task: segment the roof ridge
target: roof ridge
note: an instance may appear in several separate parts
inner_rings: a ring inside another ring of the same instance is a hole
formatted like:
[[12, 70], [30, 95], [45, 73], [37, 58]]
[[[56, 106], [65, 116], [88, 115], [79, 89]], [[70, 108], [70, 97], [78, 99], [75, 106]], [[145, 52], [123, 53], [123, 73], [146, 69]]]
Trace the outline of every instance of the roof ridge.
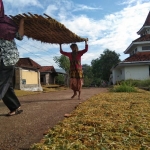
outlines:
[[150, 10], [145, 21], [143, 25], [144, 26], [150, 25]]
[[52, 66], [40, 66], [43, 67], [54, 67]]
[[128, 62], [141, 61], [150, 61], [150, 51], [146, 52], [138, 52], [130, 56], [123, 61], [124, 62]]
[[42, 66], [30, 58], [28, 58], [31, 65], [34, 66], [35, 63], [36, 66], [40, 66], [40, 67]]

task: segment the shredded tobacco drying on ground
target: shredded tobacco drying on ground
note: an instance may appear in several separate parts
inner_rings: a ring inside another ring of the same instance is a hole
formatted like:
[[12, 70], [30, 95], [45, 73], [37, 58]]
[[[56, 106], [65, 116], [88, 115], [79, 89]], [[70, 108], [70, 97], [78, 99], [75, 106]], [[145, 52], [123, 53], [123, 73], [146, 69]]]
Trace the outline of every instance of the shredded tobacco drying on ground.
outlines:
[[145, 150], [150, 149], [150, 92], [143, 91], [138, 93], [101, 93], [95, 96], [83, 103], [78, 106], [77, 109], [72, 112], [71, 117], [66, 118], [52, 129], [49, 130], [47, 135], [42, 139], [40, 143], [34, 144], [31, 146], [31, 150], [109, 150], [107, 149], [114, 150]]

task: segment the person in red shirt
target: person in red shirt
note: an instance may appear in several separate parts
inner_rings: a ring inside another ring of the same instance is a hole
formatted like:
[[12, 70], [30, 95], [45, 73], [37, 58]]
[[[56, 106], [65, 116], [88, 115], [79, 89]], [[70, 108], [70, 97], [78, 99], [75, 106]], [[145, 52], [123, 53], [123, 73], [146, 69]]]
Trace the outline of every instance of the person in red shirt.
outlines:
[[77, 94], [77, 90], [79, 92], [78, 97], [79, 101], [80, 100], [81, 90], [83, 83], [83, 74], [81, 62], [81, 56], [88, 51], [88, 49], [87, 38], [85, 41], [85, 49], [79, 51], [78, 48], [77, 44], [71, 44], [70, 49], [71, 47], [72, 52], [65, 52], [62, 50], [62, 46], [60, 43], [60, 53], [68, 57], [70, 61], [70, 69], [69, 73], [70, 77], [70, 87], [73, 91], [74, 92], [72, 97], [70, 98], [74, 98]]

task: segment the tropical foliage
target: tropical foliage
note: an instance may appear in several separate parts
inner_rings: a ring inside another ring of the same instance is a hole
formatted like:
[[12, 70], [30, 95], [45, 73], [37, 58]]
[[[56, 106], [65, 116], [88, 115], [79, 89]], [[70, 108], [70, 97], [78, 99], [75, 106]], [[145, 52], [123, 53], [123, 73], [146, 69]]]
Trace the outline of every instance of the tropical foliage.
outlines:
[[124, 81], [120, 82], [120, 84], [114, 85], [113, 88], [110, 89], [110, 91], [117, 92], [137, 92], [137, 90], [133, 84], [131, 83], [133, 82], [127, 81]]
[[[70, 86], [68, 85], [69, 81], [68, 83], [69, 77], [69, 73], [70, 63], [69, 58], [63, 55], [59, 56], [55, 56], [53, 59], [58, 66], [66, 71], [66, 75], [64, 79], [65, 83], [65, 85]], [[57, 81], [60, 82], [62, 82], [62, 76], [58, 76], [60, 77], [57, 77]]]
[[84, 78], [84, 86], [90, 86], [91, 85], [93, 81], [93, 77], [92, 68], [90, 65], [84, 64], [83, 66], [82, 64]]
[[55, 56], [53, 59], [58, 66], [63, 69], [67, 72], [69, 72], [70, 64], [68, 57], [67, 57], [63, 55], [59, 56]]
[[115, 65], [120, 61], [119, 56], [121, 56], [114, 51], [112, 51], [108, 49], [107, 49], [103, 51], [103, 55], [102, 53], [99, 58], [92, 60], [91, 65], [92, 63], [92, 69], [94, 76], [94, 78], [99, 78], [106, 81], [109, 81], [109, 78], [111, 73], [111, 69], [113, 66], [114, 65]]
[[60, 85], [64, 85], [65, 78], [63, 74], [58, 74], [58, 76], [56, 76], [55, 81], [55, 83]]

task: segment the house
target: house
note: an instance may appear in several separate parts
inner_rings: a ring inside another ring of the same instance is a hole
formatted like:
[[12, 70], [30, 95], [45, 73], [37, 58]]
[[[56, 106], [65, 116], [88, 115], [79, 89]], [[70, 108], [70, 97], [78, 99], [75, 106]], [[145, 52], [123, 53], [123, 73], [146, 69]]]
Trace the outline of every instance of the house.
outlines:
[[53, 66], [41, 66], [40, 71], [39, 69], [40, 73], [40, 81], [42, 85], [56, 84], [55, 83], [55, 76], [57, 76], [57, 72], [55, 70]]
[[[63, 84], [66, 86], [69, 85], [69, 77], [65, 70], [63, 69], [55, 69], [57, 73], [57, 74], [61, 74], [62, 75], [64, 80]], [[56, 84], [60, 84], [62, 83], [58, 83]]]
[[14, 76], [13, 80], [14, 86], [15, 89], [31, 91], [42, 91], [42, 89], [40, 81], [40, 74], [39, 70], [41, 67], [40, 65], [31, 59], [29, 58], [20, 58], [16, 65], [15, 70]]
[[129, 57], [127, 58], [123, 61], [119, 63], [111, 69], [112, 73], [113, 79], [112, 77], [113, 84], [116, 84], [118, 81], [130, 79], [139, 80], [145, 80], [150, 78], [150, 12], [149, 12], [144, 24], [143, 24], [142, 28], [136, 33], [141, 36], [140, 37], [134, 40], [127, 48], [124, 52], [125, 54], [129, 54]]

